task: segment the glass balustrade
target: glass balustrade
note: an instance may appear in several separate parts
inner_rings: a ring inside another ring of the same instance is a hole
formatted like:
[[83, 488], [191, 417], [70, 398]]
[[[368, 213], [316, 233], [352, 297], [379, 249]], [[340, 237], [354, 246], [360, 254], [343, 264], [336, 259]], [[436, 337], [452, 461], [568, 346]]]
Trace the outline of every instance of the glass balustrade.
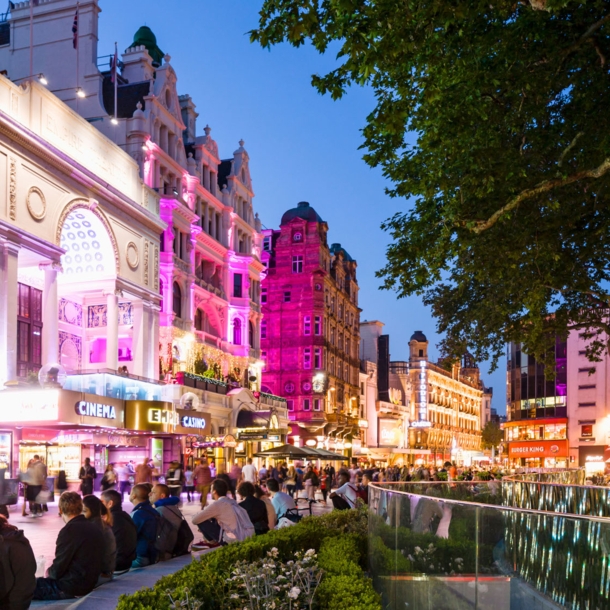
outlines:
[[[369, 488], [369, 565], [371, 574], [388, 610], [548, 610], [562, 608], [573, 610], [600, 610], [610, 608], [610, 519], [596, 516], [564, 514], [505, 505], [508, 501], [522, 501], [515, 492], [514, 481], [505, 482], [477, 482], [373, 484]], [[551, 502], [545, 489], [557, 486], [527, 482], [541, 487], [542, 506]], [[536, 500], [535, 494], [527, 501]]]

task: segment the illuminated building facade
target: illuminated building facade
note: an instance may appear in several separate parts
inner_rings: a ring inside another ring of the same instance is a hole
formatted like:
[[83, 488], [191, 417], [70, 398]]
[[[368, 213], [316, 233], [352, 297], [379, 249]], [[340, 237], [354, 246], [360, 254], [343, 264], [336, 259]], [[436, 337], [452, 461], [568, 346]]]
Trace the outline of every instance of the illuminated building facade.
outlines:
[[[197, 136], [197, 108], [189, 95], [178, 95], [176, 74], [169, 55], [162, 52], [151, 29], [142, 26], [113, 68], [114, 48], [99, 56], [97, 36], [99, 12], [98, 0], [80, 0], [77, 36], [70, 38], [77, 0], [49, 0], [33, 8], [33, 73], [44, 74], [50, 90], [137, 161], [143, 183], [139, 197], [158, 207], [166, 228], [159, 231], [146, 259], [152, 275], [151, 286], [161, 296], [159, 318], [160, 365], [154, 376], [183, 371], [209, 374], [248, 385], [248, 378], [257, 377], [252, 387], [259, 385], [260, 285], [263, 266], [260, 260], [260, 222], [254, 214], [252, 202], [254, 196], [247, 152], [242, 142], [230, 158], [222, 159], [208, 126]], [[14, 82], [29, 77], [29, 3], [17, 3], [10, 13], [10, 44], [0, 47], [0, 64]], [[121, 172], [121, 166], [111, 170]]]
[[358, 286], [356, 275], [356, 262], [340, 244], [327, 245], [328, 226], [309, 203], [302, 202], [282, 216], [279, 230], [264, 230], [263, 256], [268, 265], [267, 275], [262, 284], [263, 325], [261, 339], [262, 359], [265, 363], [263, 386], [266, 391], [287, 398], [294, 442], [323, 441], [332, 437], [333, 449], [359, 438], [359, 362], [358, 358], [359, 332]]
[[389, 347], [389, 336], [382, 334], [383, 325], [379, 320], [361, 323], [361, 393], [364, 397], [366, 418], [368, 422], [367, 435], [367, 450], [362, 453], [376, 460], [390, 461], [393, 453], [398, 464], [422, 462], [439, 464], [449, 459], [468, 465], [484, 457], [481, 451], [481, 415], [484, 387], [480, 379], [478, 368], [469, 356], [448, 370], [428, 360], [428, 340], [422, 331], [416, 331], [409, 340], [410, 361], [391, 361]]

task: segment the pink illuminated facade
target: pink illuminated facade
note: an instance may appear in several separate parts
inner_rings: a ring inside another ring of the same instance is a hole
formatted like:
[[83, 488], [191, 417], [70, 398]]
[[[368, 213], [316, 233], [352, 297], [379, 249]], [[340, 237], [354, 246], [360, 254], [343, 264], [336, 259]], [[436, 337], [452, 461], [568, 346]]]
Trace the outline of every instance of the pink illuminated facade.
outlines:
[[[169, 56], [159, 49], [154, 33], [146, 26], [140, 28], [128, 48], [120, 55], [116, 72], [108, 55], [100, 57], [97, 45], [99, 8], [97, 0], [79, 3], [79, 48], [67, 50], [61, 27], [73, 19], [76, 0], [52, 0], [34, 10], [34, 29], [49, 32], [34, 50], [36, 71], [43, 72], [60, 98], [133, 158], [139, 166], [143, 199], [155, 207], [166, 228], [150, 246], [146, 260], [154, 278], [151, 287], [160, 295], [159, 328], [159, 374], [213, 371], [217, 378], [249, 379], [253, 387], [259, 385], [260, 283], [264, 267], [260, 260], [261, 225], [251, 206], [254, 195], [249, 167], [249, 157], [242, 140], [230, 158], [222, 160], [208, 125], [197, 135], [197, 110], [190, 95], [177, 95], [177, 77]], [[0, 61], [14, 80], [27, 76], [29, 54], [0, 48]], [[17, 44], [29, 21], [29, 13], [18, 6], [11, 16]], [[82, 97], [75, 95], [75, 72]], [[46, 61], [45, 57], [62, 57], [64, 61]]]
[[335, 448], [334, 443], [359, 436], [358, 422], [359, 402], [359, 316], [356, 262], [338, 243], [329, 247], [327, 241], [328, 226], [308, 203], [302, 202], [283, 215], [279, 230], [263, 231], [263, 258], [268, 266], [268, 273], [262, 284], [262, 307], [264, 316], [261, 329], [261, 356], [266, 365], [263, 371], [263, 390], [287, 398], [292, 427], [292, 438], [296, 445], [315, 440]]

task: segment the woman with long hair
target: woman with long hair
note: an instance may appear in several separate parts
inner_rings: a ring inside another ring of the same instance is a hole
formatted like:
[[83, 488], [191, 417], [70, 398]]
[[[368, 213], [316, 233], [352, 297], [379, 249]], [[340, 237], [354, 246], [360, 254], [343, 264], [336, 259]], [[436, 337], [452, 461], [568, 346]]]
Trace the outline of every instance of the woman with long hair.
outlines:
[[101, 552], [102, 560], [102, 570], [97, 584], [99, 585], [112, 580], [115, 568], [117, 551], [115, 537], [111, 527], [112, 525], [112, 515], [98, 497], [93, 495], [88, 495], [83, 497], [83, 515], [89, 520], [97, 524], [102, 530], [104, 537], [104, 547]]

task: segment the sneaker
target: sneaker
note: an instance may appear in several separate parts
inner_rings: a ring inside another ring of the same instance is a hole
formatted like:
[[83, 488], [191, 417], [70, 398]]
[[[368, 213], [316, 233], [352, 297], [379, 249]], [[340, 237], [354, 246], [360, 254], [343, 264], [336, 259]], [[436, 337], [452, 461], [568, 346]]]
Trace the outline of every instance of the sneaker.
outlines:
[[193, 544], [191, 547], [191, 550], [196, 552], [213, 548], [220, 546], [221, 545], [217, 542], [210, 542], [203, 540], [201, 542]]

